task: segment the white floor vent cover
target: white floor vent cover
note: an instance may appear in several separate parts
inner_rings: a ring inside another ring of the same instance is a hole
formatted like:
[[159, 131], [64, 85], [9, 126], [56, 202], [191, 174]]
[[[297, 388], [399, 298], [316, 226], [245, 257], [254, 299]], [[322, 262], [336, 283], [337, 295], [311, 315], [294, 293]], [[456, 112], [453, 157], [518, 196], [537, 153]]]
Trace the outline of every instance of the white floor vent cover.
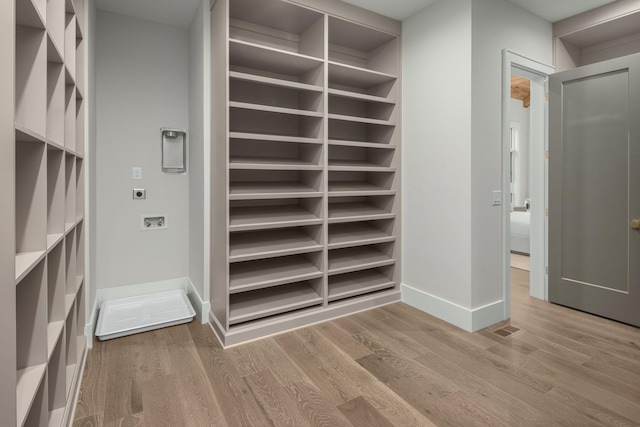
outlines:
[[189, 322], [194, 318], [195, 312], [183, 290], [173, 290], [152, 294], [106, 301], [101, 304], [96, 333], [100, 340], [106, 340]]

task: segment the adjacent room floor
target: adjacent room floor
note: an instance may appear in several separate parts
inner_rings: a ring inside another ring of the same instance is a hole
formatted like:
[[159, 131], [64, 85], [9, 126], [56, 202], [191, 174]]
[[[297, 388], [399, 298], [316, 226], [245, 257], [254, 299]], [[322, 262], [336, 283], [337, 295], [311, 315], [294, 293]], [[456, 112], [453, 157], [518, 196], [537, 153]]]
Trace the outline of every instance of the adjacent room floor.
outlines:
[[640, 329], [536, 300], [528, 296], [528, 272], [512, 268], [512, 320], [472, 335], [401, 303], [272, 337], [223, 351], [208, 326], [194, 323], [97, 343], [87, 357], [74, 426], [352, 426], [471, 426], [640, 425]]

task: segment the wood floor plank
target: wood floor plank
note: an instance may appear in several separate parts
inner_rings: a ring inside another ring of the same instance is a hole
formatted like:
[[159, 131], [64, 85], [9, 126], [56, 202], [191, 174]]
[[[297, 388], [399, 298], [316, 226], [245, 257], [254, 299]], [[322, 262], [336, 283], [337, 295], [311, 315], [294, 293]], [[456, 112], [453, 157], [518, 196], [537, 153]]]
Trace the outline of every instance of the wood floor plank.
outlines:
[[223, 350], [214, 335], [209, 326], [196, 324], [192, 321], [189, 325], [189, 332], [195, 344], [202, 363], [206, 368], [207, 376], [220, 407], [224, 412], [224, 418], [229, 426], [249, 426], [271, 425], [245, 382], [238, 374], [231, 354]]
[[103, 414], [101, 411], [100, 413], [96, 413], [92, 415], [80, 418], [75, 416], [72, 426], [75, 427], [101, 427], [104, 425], [103, 420]]
[[103, 343], [105, 344], [106, 362], [113, 368], [107, 376], [105, 390], [104, 422], [108, 423], [143, 411], [142, 397], [138, 377], [138, 361], [134, 346], [137, 339], [134, 335]]
[[172, 369], [178, 379], [178, 394], [176, 398], [180, 401], [182, 413], [188, 415], [189, 422], [195, 425], [212, 426], [225, 426], [224, 414], [219, 405], [207, 377], [206, 371], [202, 363], [192, 339], [182, 341], [173, 341], [167, 347], [168, 354]]
[[239, 347], [230, 349], [229, 351], [235, 359], [235, 364], [239, 375], [243, 377], [258, 372], [266, 370], [270, 370], [278, 373], [277, 379], [282, 386], [305, 380], [306, 376], [291, 359], [273, 339], [268, 338], [263, 340], [259, 340]]
[[371, 351], [367, 348], [350, 333], [332, 322], [326, 322], [315, 326], [313, 328], [333, 343], [354, 360], [371, 354]]
[[557, 399], [567, 406], [572, 408], [599, 422], [605, 426], [638, 426], [637, 422], [629, 419], [609, 409], [605, 406], [597, 403], [592, 400], [587, 399], [572, 391], [562, 386], [558, 386], [549, 392], [550, 396]]
[[121, 419], [110, 422], [104, 425], [106, 427], [145, 427], [144, 414], [139, 413], [137, 414], [133, 414]]
[[299, 412], [297, 404], [294, 400], [282, 387], [270, 370], [266, 370], [245, 376], [244, 379], [264, 411], [274, 426], [281, 426], [298, 427], [311, 426], [307, 419]]
[[181, 404], [178, 398], [180, 392], [179, 381], [176, 374], [171, 374], [164, 377], [155, 378], [142, 384], [142, 398], [143, 402], [145, 423], [151, 426], [165, 427], [183, 425], [187, 422], [181, 408]]
[[285, 387], [286, 390], [297, 404], [299, 410], [314, 427], [351, 427], [351, 423], [338, 411], [336, 407], [329, 402], [318, 388], [310, 382], [306, 380], [301, 382], [291, 384]]
[[84, 368], [76, 407], [75, 416], [77, 419], [90, 418], [94, 415], [99, 415], [100, 423], [102, 423], [106, 394], [106, 381], [108, 371], [103, 367], [108, 365], [105, 357], [106, 345], [95, 339], [93, 347], [90, 352], [91, 357], [87, 357]]
[[343, 415], [349, 420], [354, 427], [393, 427], [393, 425], [372, 406], [366, 399], [361, 396], [355, 398], [338, 406], [338, 408]]
[[171, 374], [172, 370], [165, 337], [169, 335], [166, 331], [172, 328], [164, 328], [156, 331], [152, 331], [148, 334], [136, 334], [138, 340], [136, 345], [138, 356], [138, 379], [141, 383], [156, 378]]

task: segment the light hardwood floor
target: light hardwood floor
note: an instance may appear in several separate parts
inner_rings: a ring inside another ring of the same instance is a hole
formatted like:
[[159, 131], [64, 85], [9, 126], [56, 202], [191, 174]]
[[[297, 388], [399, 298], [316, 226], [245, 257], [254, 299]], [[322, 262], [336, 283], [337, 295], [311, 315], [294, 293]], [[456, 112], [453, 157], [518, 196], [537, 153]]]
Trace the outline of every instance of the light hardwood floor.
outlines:
[[512, 320], [472, 335], [400, 303], [225, 350], [220, 347], [209, 327], [194, 323], [97, 343], [88, 355], [73, 426], [335, 426], [555, 426], [640, 426], [640, 330], [528, 297], [528, 272], [512, 269]]

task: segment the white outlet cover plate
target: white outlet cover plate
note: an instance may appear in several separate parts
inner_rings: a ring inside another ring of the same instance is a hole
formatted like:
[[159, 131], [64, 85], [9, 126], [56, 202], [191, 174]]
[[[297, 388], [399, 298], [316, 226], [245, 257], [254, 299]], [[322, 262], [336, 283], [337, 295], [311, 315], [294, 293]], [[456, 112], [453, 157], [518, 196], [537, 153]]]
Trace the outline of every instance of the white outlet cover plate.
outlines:
[[[146, 214], [141, 216], [141, 221], [140, 226], [141, 230], [146, 231], [159, 230], [163, 230], [168, 228], [168, 214]], [[163, 218], [163, 226], [154, 226], [148, 227], [146, 219], [151, 219], [153, 220], [158, 218]]]

